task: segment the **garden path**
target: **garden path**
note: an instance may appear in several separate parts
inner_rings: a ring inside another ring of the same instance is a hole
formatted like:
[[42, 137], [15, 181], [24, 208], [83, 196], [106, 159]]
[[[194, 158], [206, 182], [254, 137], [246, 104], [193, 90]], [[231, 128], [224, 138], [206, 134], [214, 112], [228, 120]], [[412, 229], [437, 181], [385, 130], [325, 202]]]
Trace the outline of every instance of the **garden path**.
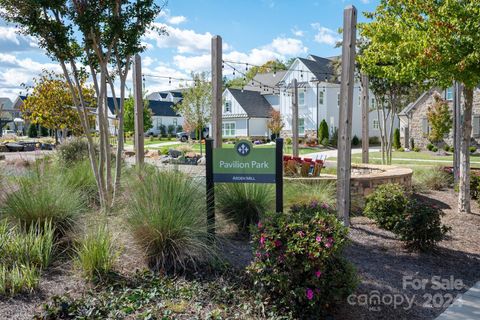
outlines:
[[480, 280], [472, 287], [457, 299], [436, 319], [438, 320], [463, 320], [471, 320], [480, 319]]

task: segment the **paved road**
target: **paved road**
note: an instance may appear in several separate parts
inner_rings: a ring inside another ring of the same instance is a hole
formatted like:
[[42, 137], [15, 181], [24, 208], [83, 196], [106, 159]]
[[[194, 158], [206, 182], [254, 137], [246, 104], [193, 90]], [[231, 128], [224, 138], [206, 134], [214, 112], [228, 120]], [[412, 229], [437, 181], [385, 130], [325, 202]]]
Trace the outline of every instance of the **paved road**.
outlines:
[[[328, 161], [328, 158], [336, 158], [338, 155], [338, 150], [336, 149], [332, 149], [334, 150], [327, 150], [320, 152], [313, 153], [307, 154], [302, 155], [302, 157], [314, 158], [319, 156], [322, 155], [326, 155]], [[354, 148], [356, 149], [352, 149], [352, 154], [358, 154], [362, 153], [362, 149], [360, 148]], [[378, 152], [381, 150], [377, 148], [370, 148], [369, 150], [370, 154], [372, 152]]]
[[[155, 144], [148, 144], [150, 145], [145, 144], [145, 149], [154, 148], [160, 148], [169, 146], [176, 145], [180, 143], [180, 141], [169, 141], [167, 142], [163, 142]], [[128, 150], [132, 150], [134, 149], [133, 145], [125, 145], [125, 149]]]

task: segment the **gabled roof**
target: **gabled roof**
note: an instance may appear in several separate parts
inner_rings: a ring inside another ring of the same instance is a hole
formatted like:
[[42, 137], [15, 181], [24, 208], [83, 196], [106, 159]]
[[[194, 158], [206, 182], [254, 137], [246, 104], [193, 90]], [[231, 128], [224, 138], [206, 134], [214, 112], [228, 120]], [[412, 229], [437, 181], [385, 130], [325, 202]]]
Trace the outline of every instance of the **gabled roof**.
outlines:
[[335, 77], [334, 71], [335, 71], [333, 67], [332, 60], [311, 55], [311, 59], [298, 58], [300, 62], [301, 62], [312, 72], [316, 79], [320, 81], [324, 81], [325, 79], [330, 80]]
[[440, 91], [441, 89], [435, 87], [423, 93], [415, 102], [411, 103], [398, 114], [400, 116], [406, 116], [410, 114], [413, 110], [421, 104], [425, 102], [434, 92], [435, 91]]
[[[271, 88], [275, 88], [283, 78], [288, 71], [286, 70], [278, 70], [280, 71], [265, 73], [260, 73], [254, 76], [253, 80], [254, 82], [254, 86], [250, 81], [244, 88], [244, 90], [253, 91], [257, 91], [263, 94], [272, 94], [272, 90]], [[269, 88], [268, 90], [264, 90], [264, 88], [260, 88], [258, 83], [261, 83]]]
[[165, 99], [168, 95], [168, 93], [159, 93], [160, 96]]
[[243, 90], [229, 88], [228, 90], [244, 110], [249, 117], [256, 118], [269, 118], [270, 114], [273, 109], [264, 96], [259, 93], [261, 92], [247, 90]]
[[178, 117], [180, 116], [175, 111], [173, 107], [174, 103], [169, 101], [165, 101], [149, 100], [149, 107], [152, 111], [154, 116]]
[[170, 93], [171, 93], [173, 97], [178, 98], [183, 98], [183, 96], [182, 92], [178, 91], [170, 91]]
[[[115, 114], [115, 105], [113, 97], [108, 97], [107, 100], [107, 105], [109, 109], [112, 114]], [[118, 107], [120, 107], [120, 98], [116, 98]]]
[[12, 102], [8, 97], [2, 97], [4, 98], [0, 98], [0, 109], [8, 109], [12, 108], [13, 103]]
[[[163, 116], [177, 117], [181, 116], [177, 114], [173, 109], [174, 103], [169, 101], [148, 100], [149, 102], [149, 106], [147, 106], [151, 109], [154, 116]], [[115, 106], [113, 97], [108, 97], [107, 100], [107, 104], [112, 114], [115, 114]], [[116, 98], [117, 100], [118, 105], [120, 105], [120, 98]]]

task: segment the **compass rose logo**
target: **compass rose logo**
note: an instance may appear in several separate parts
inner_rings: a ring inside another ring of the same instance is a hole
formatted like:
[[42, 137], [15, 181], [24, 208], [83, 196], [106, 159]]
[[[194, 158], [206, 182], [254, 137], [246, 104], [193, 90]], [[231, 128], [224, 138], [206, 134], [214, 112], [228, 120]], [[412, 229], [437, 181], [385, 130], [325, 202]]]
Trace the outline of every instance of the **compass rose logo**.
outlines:
[[249, 143], [241, 142], [237, 145], [237, 151], [239, 155], [243, 156], [247, 156], [250, 152], [251, 147], [247, 144]]

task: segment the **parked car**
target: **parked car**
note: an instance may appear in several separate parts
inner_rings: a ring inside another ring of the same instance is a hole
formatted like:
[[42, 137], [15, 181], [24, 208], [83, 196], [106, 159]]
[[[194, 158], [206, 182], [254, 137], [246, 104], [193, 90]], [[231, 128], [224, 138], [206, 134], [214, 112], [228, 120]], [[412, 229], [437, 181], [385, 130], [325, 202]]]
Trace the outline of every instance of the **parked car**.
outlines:
[[16, 132], [13, 130], [4, 130], [3, 133], [5, 135], [16, 135]]
[[145, 131], [145, 136], [148, 137], [152, 136], [157, 137], [161, 135], [161, 130], [158, 128], [153, 128], [149, 129], [146, 133]]
[[[193, 140], [197, 140], [197, 133], [195, 132], [180, 132], [176, 134], [178, 140], [182, 141], [180, 142], [185, 142], [189, 139]], [[201, 139], [204, 139], [209, 137], [209, 132], [208, 128], [206, 128], [202, 131], [202, 135]]]

